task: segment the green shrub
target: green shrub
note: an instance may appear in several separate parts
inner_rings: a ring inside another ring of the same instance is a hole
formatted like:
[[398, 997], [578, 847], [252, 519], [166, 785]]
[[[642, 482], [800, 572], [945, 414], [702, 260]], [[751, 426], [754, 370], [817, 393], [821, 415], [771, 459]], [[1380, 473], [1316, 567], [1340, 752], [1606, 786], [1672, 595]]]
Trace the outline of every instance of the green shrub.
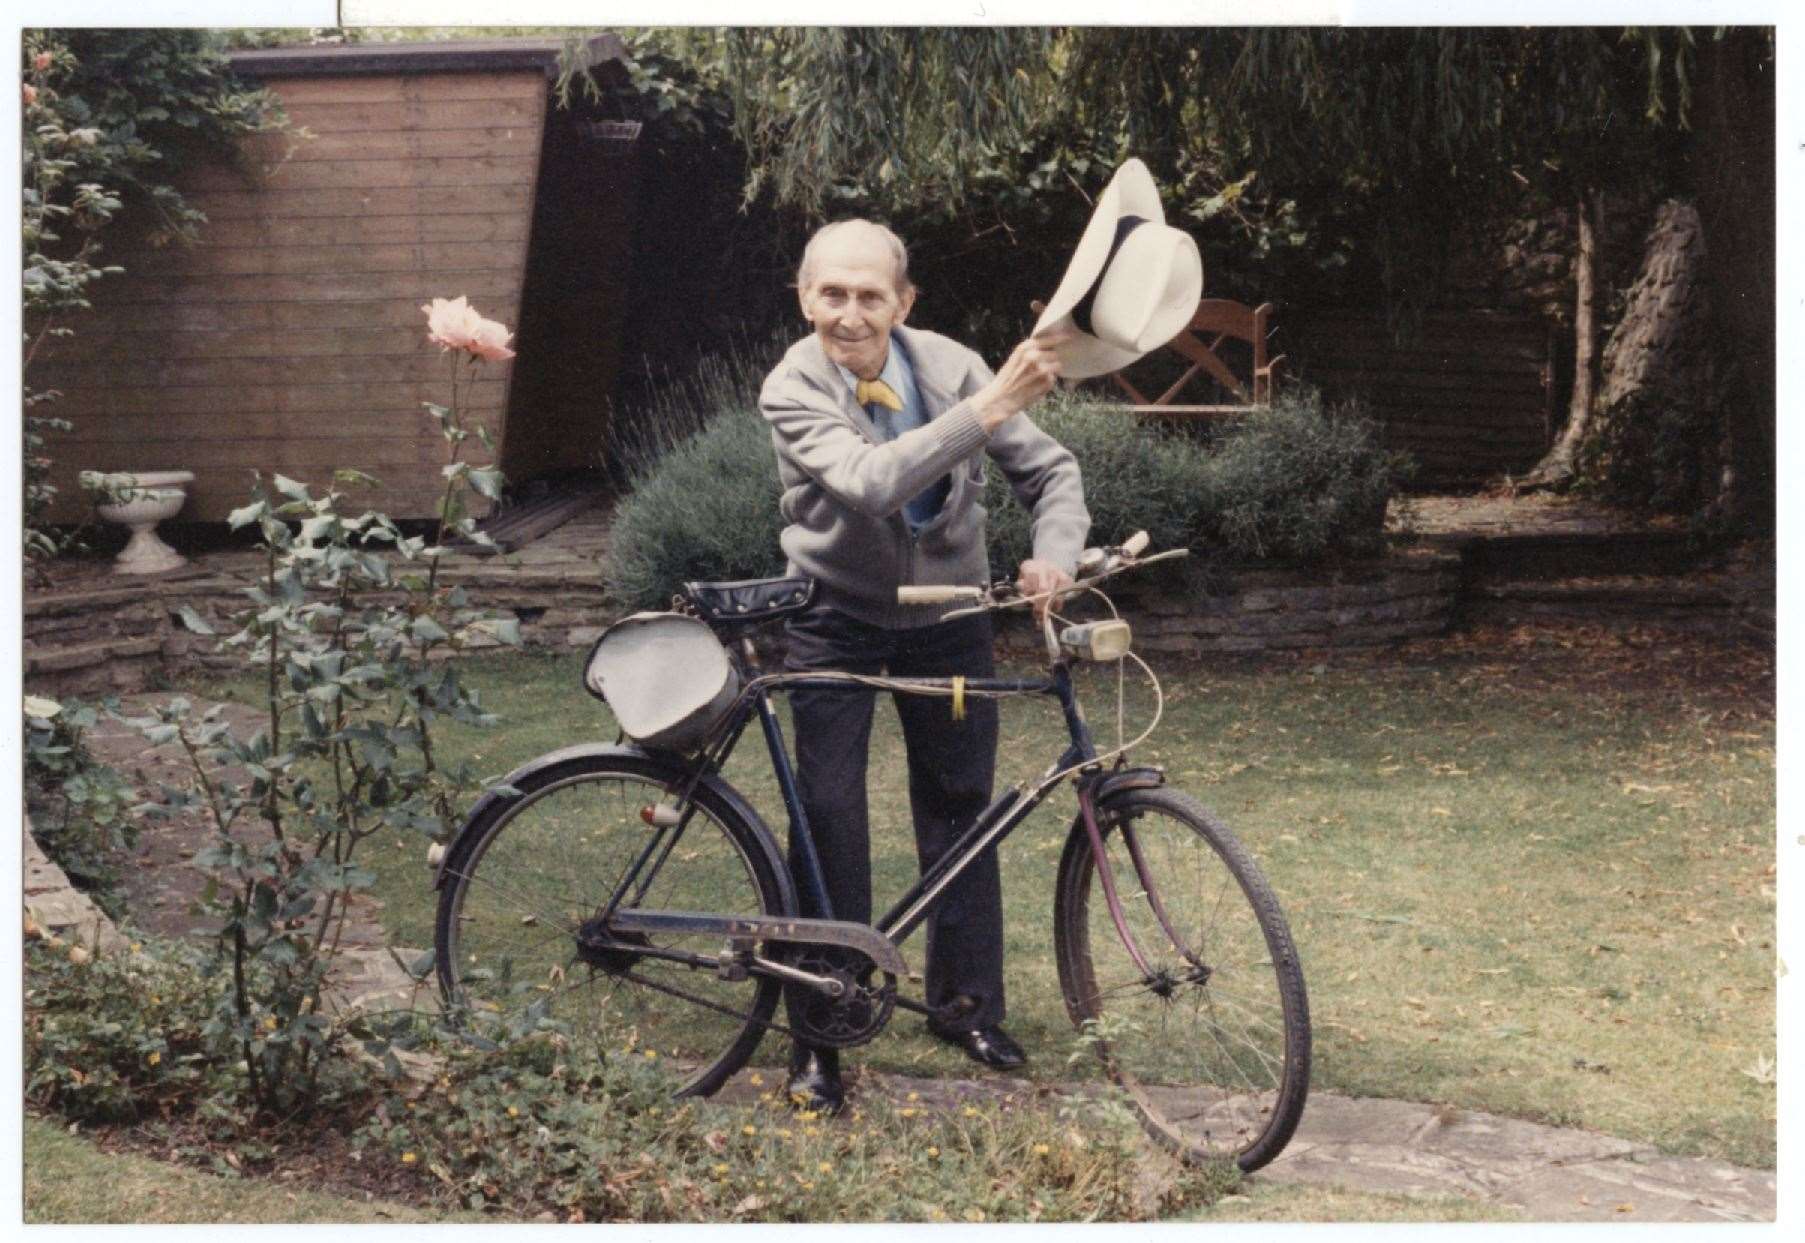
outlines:
[[[1092, 520], [1092, 543], [1115, 543], [1144, 528], [1156, 549], [1183, 546], [1230, 559], [1308, 562], [1332, 556], [1369, 554], [1381, 547], [1385, 507], [1408, 463], [1381, 447], [1375, 425], [1352, 404], [1326, 409], [1314, 391], [1295, 387], [1270, 409], [1253, 411], [1223, 426], [1212, 446], [1181, 430], [1133, 420], [1083, 395], [1059, 393], [1037, 407], [1032, 418], [1078, 457]], [[663, 607], [685, 580], [754, 577], [781, 574], [779, 487], [768, 429], [755, 410], [758, 375], [743, 360], [712, 370], [709, 383], [693, 395], [719, 413], [637, 473], [635, 489], [619, 507], [605, 576], [616, 596], [635, 607]], [[990, 564], [998, 575], [1012, 570], [1030, 552], [1029, 516], [1013, 498], [1001, 472], [991, 467], [986, 487]], [[697, 426], [695, 406], [673, 409], [663, 426]]]
[[222, 1110], [244, 1093], [235, 1048], [217, 1032], [214, 1019], [230, 980], [200, 948], [180, 943], [147, 943], [132, 950], [91, 956], [84, 949], [28, 940], [23, 1000], [26, 1100], [77, 1121], [128, 1120], [190, 1109], [203, 1102]]
[[[1036, 424], [1070, 450], [1080, 463], [1086, 504], [1092, 519], [1089, 543], [1114, 544], [1143, 528], [1157, 549], [1191, 545], [1199, 533], [1209, 474], [1209, 456], [1204, 446], [1164, 426], [1138, 422], [1118, 412], [1110, 412], [1088, 397], [1061, 391], [1035, 407], [1031, 416]], [[985, 498], [990, 563], [995, 574], [1010, 573], [1030, 552], [1030, 516], [1014, 498], [1002, 473], [993, 466], [988, 468]]]
[[1202, 538], [1240, 558], [1309, 562], [1336, 555], [1367, 555], [1381, 548], [1386, 504], [1410, 468], [1405, 458], [1380, 446], [1376, 425], [1352, 403], [1325, 409], [1316, 391], [1295, 386], [1270, 408], [1251, 412], [1227, 428], [1210, 460]]
[[766, 1088], [752, 1107], [670, 1099], [670, 1079], [652, 1051], [632, 1046], [597, 1051], [542, 1032], [495, 1051], [449, 1047], [442, 1076], [383, 1108], [354, 1136], [365, 1166], [412, 1171], [462, 1207], [490, 1210], [508, 1218], [539, 1218], [548, 1212], [570, 1221], [709, 1221], [1138, 1220], [1218, 1198], [1237, 1184], [1233, 1169], [1183, 1170], [1152, 1152], [1122, 1101], [1087, 1099], [1064, 1107], [1030, 1104], [969, 1106], [956, 1110], [855, 1100], [853, 1116], [835, 1123], [795, 1112], [777, 1098], [782, 1073], [754, 1074], [753, 1085]]
[[751, 402], [725, 409], [696, 433], [667, 451], [652, 467], [638, 476], [634, 490], [618, 507], [604, 574], [611, 592], [623, 602], [639, 608], [662, 608], [686, 580], [725, 580], [779, 575], [786, 564], [778, 543], [783, 524], [778, 508], [779, 490], [776, 464], [768, 427]]
[[75, 887], [87, 893], [115, 920], [124, 914], [123, 898], [119, 890], [119, 864], [123, 854], [137, 844], [138, 826], [132, 811], [138, 800], [134, 787], [112, 767], [93, 758], [84, 737], [99, 717], [97, 708], [72, 700], [63, 702], [27, 696], [24, 717], [25, 752], [24, 779], [35, 839], [48, 858], [60, 866]]

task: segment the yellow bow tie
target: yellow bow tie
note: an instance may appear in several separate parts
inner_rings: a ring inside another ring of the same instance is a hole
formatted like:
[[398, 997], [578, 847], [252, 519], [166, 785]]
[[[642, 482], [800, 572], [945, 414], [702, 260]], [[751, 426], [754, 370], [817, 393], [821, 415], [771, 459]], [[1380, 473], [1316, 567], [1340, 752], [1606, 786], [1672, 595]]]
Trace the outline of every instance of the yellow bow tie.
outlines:
[[903, 407], [902, 399], [892, 388], [880, 379], [858, 380], [856, 387], [856, 399], [861, 406], [879, 404], [893, 411], [901, 411]]

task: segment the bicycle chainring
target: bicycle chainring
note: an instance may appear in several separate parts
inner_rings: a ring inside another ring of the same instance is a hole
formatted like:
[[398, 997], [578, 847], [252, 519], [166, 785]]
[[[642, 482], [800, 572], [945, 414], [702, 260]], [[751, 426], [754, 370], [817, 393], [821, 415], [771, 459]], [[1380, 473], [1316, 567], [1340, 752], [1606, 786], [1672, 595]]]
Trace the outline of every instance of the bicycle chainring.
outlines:
[[835, 978], [844, 985], [844, 993], [836, 998], [797, 982], [785, 984], [792, 1030], [798, 1041], [815, 1047], [848, 1048], [866, 1044], [884, 1029], [893, 1012], [896, 994], [896, 976], [879, 971], [869, 957], [848, 947], [821, 945], [800, 945], [786, 961], [796, 969]]

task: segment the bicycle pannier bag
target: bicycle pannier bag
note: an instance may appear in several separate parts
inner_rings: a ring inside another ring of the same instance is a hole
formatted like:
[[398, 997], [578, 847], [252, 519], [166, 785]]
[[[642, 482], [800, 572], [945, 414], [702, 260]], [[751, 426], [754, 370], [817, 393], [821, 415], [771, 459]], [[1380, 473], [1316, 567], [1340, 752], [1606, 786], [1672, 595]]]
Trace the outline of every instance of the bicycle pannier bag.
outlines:
[[584, 678], [586, 688], [609, 704], [624, 733], [651, 750], [693, 751], [734, 702], [741, 690], [739, 676], [724, 647], [704, 622], [683, 614], [664, 612], [635, 613], [609, 626], [597, 640], [588, 657]]

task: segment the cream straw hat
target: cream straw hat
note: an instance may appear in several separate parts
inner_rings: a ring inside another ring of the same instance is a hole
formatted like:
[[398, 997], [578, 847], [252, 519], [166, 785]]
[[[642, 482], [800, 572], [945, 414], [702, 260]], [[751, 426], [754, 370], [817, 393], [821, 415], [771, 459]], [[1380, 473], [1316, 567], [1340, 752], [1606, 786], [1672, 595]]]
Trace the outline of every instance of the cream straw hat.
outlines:
[[1190, 322], [1203, 290], [1202, 261], [1195, 243], [1186, 232], [1166, 225], [1158, 190], [1145, 164], [1132, 158], [1122, 165], [1101, 195], [1059, 285], [1034, 328], [1036, 333], [1055, 327], [1075, 328], [1077, 334], [1057, 349], [1064, 378], [1080, 379], [1116, 371], [1170, 340]]

